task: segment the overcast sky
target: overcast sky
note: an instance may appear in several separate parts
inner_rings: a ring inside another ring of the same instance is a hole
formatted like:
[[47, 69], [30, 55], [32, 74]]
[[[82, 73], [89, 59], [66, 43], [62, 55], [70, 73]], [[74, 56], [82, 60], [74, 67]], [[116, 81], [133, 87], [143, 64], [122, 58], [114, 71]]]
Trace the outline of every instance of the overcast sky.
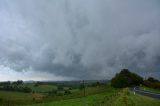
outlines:
[[88, 79], [109, 79], [123, 68], [127, 68], [145, 77], [149, 75], [160, 79], [160, 0], [0, 0], [0, 80], [15, 80], [19, 79], [28, 80], [65, 80]]

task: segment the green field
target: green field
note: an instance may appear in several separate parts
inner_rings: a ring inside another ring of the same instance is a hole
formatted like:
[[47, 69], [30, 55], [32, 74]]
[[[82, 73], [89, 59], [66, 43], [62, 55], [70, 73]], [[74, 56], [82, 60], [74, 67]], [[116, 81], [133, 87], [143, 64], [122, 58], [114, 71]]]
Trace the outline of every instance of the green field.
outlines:
[[32, 91], [37, 92], [44, 93], [50, 91], [54, 89], [57, 89], [57, 86], [53, 85], [49, 85], [45, 84], [43, 85], [35, 86], [35, 84], [29, 83], [30, 84], [26, 84], [22, 85], [28, 87], [32, 89]]
[[[55, 85], [40, 85], [36, 87], [35, 88], [34, 84], [25, 84], [22, 86], [27, 86], [29, 87], [37, 93], [28, 93], [5, 91], [0, 91], [0, 106], [25, 106], [159, 106], [160, 104], [160, 100], [158, 100], [143, 96], [137, 94], [135, 95], [130, 91], [126, 88], [122, 89], [118, 89], [114, 88], [109, 85], [102, 85], [91, 87], [86, 87], [85, 93], [85, 97], [84, 95], [84, 91], [76, 88], [77, 89], [71, 89], [71, 91], [72, 93], [68, 95], [54, 96], [47, 96], [47, 94], [42, 92], [46, 92], [49, 91], [53, 89], [57, 89], [57, 86]], [[68, 90], [70, 88], [68, 87], [64, 87], [64, 90]]]
[[[44, 103], [49, 102], [54, 101], [54, 102], [63, 100], [79, 98], [84, 96], [84, 94], [83, 90], [76, 89], [72, 89], [71, 92], [73, 92], [69, 95], [56, 96], [50, 97], [46, 95], [48, 94], [44, 93], [26, 93], [10, 91], [0, 91], [0, 104], [13, 104], [11, 105], [15, 104], [16, 106], [16, 104], [21, 105], [30, 104], [41, 103], [46, 102]], [[104, 86], [91, 87], [87, 87], [86, 90], [86, 96], [94, 95], [93, 98], [94, 100], [94, 96], [96, 98], [98, 97], [95, 95], [103, 94], [103, 95], [103, 96], [99, 98], [101, 99], [105, 96], [108, 91], [109, 93], [113, 94], [115, 90], [116, 92], [117, 90], [107, 85], [102, 85]], [[47, 85], [43, 86], [45, 85], [39, 85], [36, 89], [41, 88], [46, 89], [46, 91], [49, 90], [50, 86], [51, 85], [45, 86]], [[33, 89], [35, 89], [36, 88], [32, 88], [33, 87], [31, 84], [27, 85], [28, 87], [29, 86]], [[58, 87], [54, 86], [53, 86], [54, 89]], [[64, 89], [68, 89], [66, 86]], [[26, 85], [24, 85], [22, 86], [27, 86]], [[104, 93], [106, 94], [104, 95], [103, 93]], [[41, 92], [40, 89], [39, 91]]]
[[[121, 89], [116, 89], [109, 86], [100, 86], [98, 87], [87, 88], [86, 91], [86, 95], [87, 96], [83, 97], [83, 91], [78, 92], [73, 95], [71, 95], [68, 99], [64, 100], [63, 99], [56, 101], [48, 103], [43, 103], [39, 104], [29, 105], [27, 106], [83, 106], [87, 105], [88, 106], [92, 106], [96, 105], [96, 106], [103, 103], [106, 100], [110, 99], [110, 97], [116, 97], [116, 95], [120, 90]], [[77, 95], [81, 96], [77, 98], [76, 95]]]
[[156, 89], [147, 87], [145, 86], [141, 86], [140, 89], [147, 91], [155, 92], [160, 93], [160, 89]]
[[15, 104], [20, 104], [18, 105], [23, 104], [29, 104], [33, 103], [33, 101], [35, 98], [38, 102], [38, 100], [42, 100], [43, 99], [43, 95], [42, 94], [34, 93], [35, 94], [29, 93], [24, 93], [18, 92], [4, 91], [0, 91], [0, 105], [5, 104], [10, 104], [14, 105]]
[[108, 91], [106, 91], [103, 93], [93, 95], [80, 98], [66, 100], [56, 101], [57, 102], [44, 103], [32, 105], [27, 105], [30, 106], [159, 106], [160, 104], [160, 100], [158, 100], [143, 96], [139, 95], [135, 95], [127, 89], [119, 90], [108, 89]]
[[120, 92], [119, 96], [115, 99], [111, 106], [159, 106], [160, 104], [160, 100], [155, 99], [148, 97], [136, 94], [137, 95], [135, 95], [127, 89], [123, 89], [122, 92]]

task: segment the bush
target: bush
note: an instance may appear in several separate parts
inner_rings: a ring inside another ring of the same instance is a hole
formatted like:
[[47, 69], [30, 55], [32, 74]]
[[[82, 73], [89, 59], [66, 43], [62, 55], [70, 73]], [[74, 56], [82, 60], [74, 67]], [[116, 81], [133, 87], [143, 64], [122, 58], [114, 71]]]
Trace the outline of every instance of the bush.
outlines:
[[71, 94], [71, 91], [69, 90], [65, 90], [65, 93], [63, 94], [67, 95]]

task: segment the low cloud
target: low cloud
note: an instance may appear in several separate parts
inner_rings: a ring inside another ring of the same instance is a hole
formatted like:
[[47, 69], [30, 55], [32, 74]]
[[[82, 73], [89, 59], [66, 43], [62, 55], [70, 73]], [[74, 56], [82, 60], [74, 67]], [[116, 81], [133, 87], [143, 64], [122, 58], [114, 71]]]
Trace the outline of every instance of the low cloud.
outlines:
[[78, 79], [109, 79], [123, 68], [127, 68], [142, 75], [145, 73], [159, 73], [160, 65], [160, 45], [159, 41], [160, 37], [160, 2], [157, 0], [133, 0], [135, 1], [127, 0], [103, 0], [99, 1], [95, 0], [55, 0], [54, 1], [48, 0], [39, 0], [35, 1], [29, 0], [25, 1], [21, 0], [17, 0], [13, 1], [9, 0], [1, 1], [0, 2], [0, 64], [13, 70], [19, 72], [27, 71], [25, 72], [33, 71], [36, 73], [48, 73], [57, 76]]

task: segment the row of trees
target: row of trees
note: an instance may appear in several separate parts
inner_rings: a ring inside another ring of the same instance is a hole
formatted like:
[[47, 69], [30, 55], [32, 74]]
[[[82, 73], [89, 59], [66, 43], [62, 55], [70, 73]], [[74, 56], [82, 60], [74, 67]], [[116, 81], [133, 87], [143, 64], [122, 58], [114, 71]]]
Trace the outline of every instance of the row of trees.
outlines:
[[151, 77], [150, 77], [146, 80], [142, 80], [144, 79], [140, 76], [136, 74], [131, 72], [127, 69], [122, 69], [121, 72], [116, 74], [115, 77], [112, 78], [111, 83], [112, 86], [118, 88], [128, 87], [132, 86], [136, 86], [142, 84], [149, 87], [156, 88], [160, 88], [160, 82], [157, 80]]
[[8, 81], [4, 82], [0, 82], [0, 86], [11, 85], [22, 85], [23, 84], [23, 80], [19, 80], [12, 82]]
[[1, 82], [0, 85], [0, 90], [14, 91], [23, 92], [28, 93], [32, 92], [32, 89], [28, 87], [20, 86], [24, 83], [23, 82], [22, 80], [17, 80], [19, 81], [11, 82], [9, 81], [5, 82]]
[[14, 91], [23, 92], [28, 93], [33, 92], [31, 91], [33, 90], [28, 87], [21, 87], [9, 85], [6, 85], [0, 88], [0, 90]]

